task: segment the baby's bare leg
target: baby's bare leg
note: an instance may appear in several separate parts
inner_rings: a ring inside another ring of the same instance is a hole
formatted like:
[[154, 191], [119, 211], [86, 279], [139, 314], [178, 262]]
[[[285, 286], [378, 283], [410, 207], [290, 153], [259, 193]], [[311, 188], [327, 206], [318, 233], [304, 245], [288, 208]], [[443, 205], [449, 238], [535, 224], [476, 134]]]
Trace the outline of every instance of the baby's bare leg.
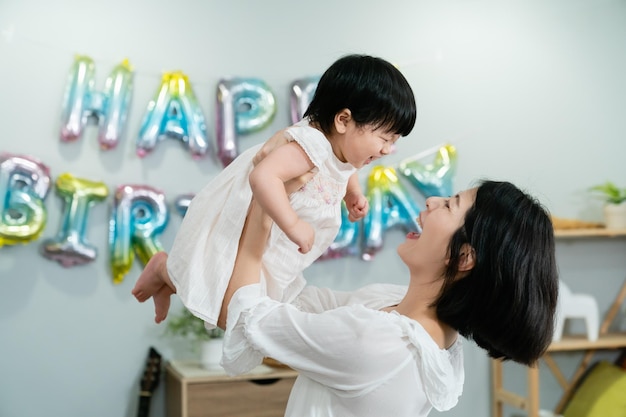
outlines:
[[159, 252], [152, 256], [137, 280], [136, 284], [132, 291], [132, 293], [139, 302], [144, 302], [149, 298], [154, 296], [161, 290], [163, 286], [167, 286], [174, 294], [175, 288], [169, 278], [166, 267], [167, 255], [165, 252]]

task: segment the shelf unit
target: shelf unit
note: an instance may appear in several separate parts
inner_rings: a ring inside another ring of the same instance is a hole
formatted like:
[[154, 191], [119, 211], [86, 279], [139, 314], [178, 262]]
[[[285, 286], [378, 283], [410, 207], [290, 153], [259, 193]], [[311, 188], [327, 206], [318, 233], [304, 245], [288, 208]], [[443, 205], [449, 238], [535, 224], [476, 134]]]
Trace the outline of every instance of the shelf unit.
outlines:
[[[618, 312], [621, 305], [626, 298], [626, 280], [625, 280], [610, 307], [601, 324], [598, 340], [592, 342], [581, 336], [565, 336], [559, 341], [551, 344], [542, 358], [563, 390], [563, 394], [554, 411], [558, 414], [562, 412], [573, 392], [573, 389], [588, 367], [596, 351], [626, 347], [626, 333], [609, 333], [609, 327]], [[503, 410], [505, 403], [526, 412], [529, 417], [539, 417], [539, 363], [527, 368], [527, 393], [525, 397], [503, 388], [503, 363], [499, 360], [492, 360], [492, 409], [493, 417], [503, 417]], [[626, 238], [626, 229], [614, 230], [610, 229], [598, 228], [596, 229], [578, 229], [556, 230], [555, 237], [560, 240], [567, 239], [600, 238]], [[586, 352], [569, 381], [562, 373], [552, 356], [556, 352], [564, 351], [583, 351]]]
[[283, 415], [292, 386], [298, 374], [290, 368], [261, 365], [244, 375], [228, 376], [223, 369], [208, 370], [203, 368], [199, 363], [188, 361], [171, 361], [166, 364], [166, 416], [171, 417], [220, 417], [227, 416], [250, 417], [278, 417]]

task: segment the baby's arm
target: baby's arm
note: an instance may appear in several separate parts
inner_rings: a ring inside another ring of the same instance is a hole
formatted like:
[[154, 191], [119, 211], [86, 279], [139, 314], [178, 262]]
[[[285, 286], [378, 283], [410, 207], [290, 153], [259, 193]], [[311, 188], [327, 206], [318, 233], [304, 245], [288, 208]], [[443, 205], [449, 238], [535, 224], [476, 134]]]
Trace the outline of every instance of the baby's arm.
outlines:
[[349, 179], [344, 199], [349, 215], [349, 221], [354, 222], [360, 220], [368, 213], [369, 205], [367, 198], [363, 193], [359, 181], [358, 174], [354, 173]]
[[250, 174], [249, 181], [255, 199], [264, 210], [287, 236], [291, 240], [299, 246], [300, 252], [307, 253], [311, 249], [314, 239], [314, 231], [311, 225], [301, 220], [291, 205], [283, 183], [293, 179], [297, 178], [310, 171], [315, 167], [301, 147], [294, 141], [273, 150], [261, 161], [255, 167]]

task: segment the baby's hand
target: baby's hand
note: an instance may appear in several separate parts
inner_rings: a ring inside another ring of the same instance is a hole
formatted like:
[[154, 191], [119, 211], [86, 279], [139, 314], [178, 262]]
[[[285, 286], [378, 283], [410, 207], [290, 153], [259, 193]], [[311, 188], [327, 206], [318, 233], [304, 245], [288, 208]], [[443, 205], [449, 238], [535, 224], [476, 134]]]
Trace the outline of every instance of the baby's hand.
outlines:
[[305, 254], [311, 250], [315, 237], [315, 232], [310, 224], [302, 220], [298, 220], [298, 222], [288, 230], [284, 230], [289, 239], [295, 243], [299, 248], [299, 253]]
[[348, 217], [349, 221], [355, 222], [363, 218], [367, 215], [369, 208], [369, 204], [367, 199], [364, 194], [347, 194], [344, 198], [348, 212], [349, 216]]

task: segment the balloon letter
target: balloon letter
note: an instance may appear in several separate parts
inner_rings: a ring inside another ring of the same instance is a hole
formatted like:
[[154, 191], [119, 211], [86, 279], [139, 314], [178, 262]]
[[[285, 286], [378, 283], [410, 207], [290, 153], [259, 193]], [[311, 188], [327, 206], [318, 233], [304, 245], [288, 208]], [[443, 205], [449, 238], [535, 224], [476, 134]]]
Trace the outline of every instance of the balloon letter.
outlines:
[[158, 141], [164, 138], [170, 138], [182, 141], [188, 148], [193, 158], [198, 159], [204, 156], [210, 148], [206, 128], [205, 118], [199, 105], [187, 76], [181, 72], [172, 72], [163, 74], [161, 85], [155, 97], [150, 101], [142, 123], [136, 145], [136, 152], [139, 157], [144, 157], [155, 148]]
[[45, 227], [47, 216], [44, 200], [50, 188], [50, 179], [49, 168], [39, 161], [29, 157], [2, 153], [0, 157], [0, 247], [20, 243], [27, 243], [38, 238]]
[[168, 212], [163, 193], [148, 186], [134, 185], [123, 185], [118, 187], [115, 194], [112, 214], [109, 226], [109, 240], [113, 280], [115, 284], [121, 283], [125, 275], [130, 269], [134, 258], [133, 249], [144, 265], [156, 252], [164, 250], [156, 237], [161, 234], [167, 224], [168, 218]]
[[218, 157], [225, 167], [238, 156], [237, 135], [251, 133], [261, 130], [271, 122], [276, 112], [276, 105], [274, 96], [266, 83], [259, 79], [251, 78], [222, 80], [218, 83], [217, 92], [217, 104], [216, 127]]
[[57, 261], [64, 267], [84, 264], [95, 260], [97, 253], [97, 249], [85, 241], [85, 232], [89, 209], [95, 202], [104, 200], [108, 194], [108, 189], [104, 183], [77, 178], [68, 173], [63, 173], [56, 179], [56, 190], [60, 197], [64, 199], [65, 205], [61, 228], [55, 238], [46, 240], [43, 244], [41, 250], [44, 257]]
[[95, 121], [99, 126], [98, 139], [101, 149], [106, 150], [114, 148], [123, 134], [132, 94], [132, 70], [127, 60], [125, 60], [114, 68], [106, 81], [104, 92], [98, 92], [94, 90], [95, 78], [95, 67], [92, 59], [85, 56], [77, 56], [70, 70], [63, 102], [60, 140], [67, 142], [74, 141], [81, 137], [85, 127], [89, 121]]
[[346, 256], [353, 256], [357, 254], [359, 250], [358, 239], [360, 222], [351, 222], [348, 218], [349, 214], [345, 206], [345, 203], [342, 203], [341, 212], [341, 225], [337, 235], [334, 241], [326, 251], [322, 254], [318, 260], [334, 259]]
[[191, 201], [195, 195], [196, 194], [190, 193], [189, 194], [185, 194], [181, 195], [176, 198], [174, 203], [174, 207], [178, 214], [182, 217], [184, 217]]
[[[426, 151], [416, 156], [403, 161], [399, 165], [400, 172], [427, 198], [431, 196], [452, 196], [452, 182], [456, 167], [457, 155], [455, 146], [449, 145], [444, 145], [440, 147]], [[435, 154], [434, 162], [430, 164], [421, 162], [426, 158], [430, 159]]]
[[310, 77], [296, 80], [291, 84], [290, 109], [291, 119], [292, 123], [296, 123], [301, 120], [313, 97], [320, 77]]
[[376, 166], [371, 170], [368, 180], [367, 194], [370, 205], [370, 210], [364, 220], [364, 249], [362, 255], [363, 260], [371, 260], [376, 252], [382, 248], [383, 240], [383, 235], [386, 230], [395, 226], [400, 226], [406, 230], [419, 231], [417, 220], [420, 210], [414, 202], [408, 195], [405, 189], [399, 181], [396, 171], [392, 168], [387, 168], [380, 166]]

